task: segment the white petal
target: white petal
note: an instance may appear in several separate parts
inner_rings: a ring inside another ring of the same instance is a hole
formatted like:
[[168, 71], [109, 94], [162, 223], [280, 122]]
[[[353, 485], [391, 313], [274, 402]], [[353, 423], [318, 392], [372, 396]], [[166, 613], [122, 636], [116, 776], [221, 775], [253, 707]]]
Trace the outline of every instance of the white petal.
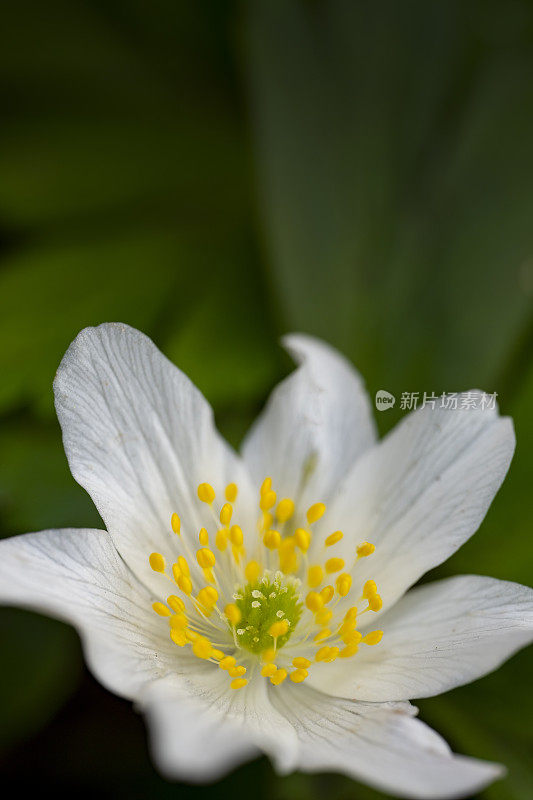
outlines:
[[[354, 569], [354, 583], [359, 588], [369, 577], [375, 580], [383, 600], [383, 611], [387, 610], [420, 576], [446, 559], [476, 531], [505, 476], [514, 450], [515, 441], [512, 420], [498, 417], [497, 411], [475, 409], [449, 410], [426, 407], [408, 416], [377, 446], [359, 460], [325, 518], [330, 530], [340, 528], [346, 535], [336, 548], [351, 563], [354, 542], [370, 541], [376, 546], [375, 554], [359, 561]], [[366, 622], [373, 625], [376, 617], [368, 613]]]
[[149, 595], [130, 573], [116, 551], [107, 532], [94, 530], [71, 530], [67, 529], [27, 534], [0, 541], [0, 602], [34, 609], [61, 619], [74, 625], [81, 634], [88, 663], [96, 676], [111, 691], [128, 698], [134, 697], [147, 682], [160, 678], [174, 668], [176, 648], [169, 642], [167, 622], [153, 612]]
[[519, 584], [478, 576], [459, 576], [413, 589], [379, 620], [379, 627], [384, 633], [382, 641], [376, 646], [361, 646], [355, 658], [341, 660], [329, 665], [317, 665], [309, 679], [315, 687], [340, 697], [354, 697], [369, 701], [401, 700], [435, 695], [476, 679], [493, 670], [520, 648], [533, 641], [533, 590]]
[[[222, 504], [225, 484], [237, 482], [240, 490], [234, 522], [239, 523], [241, 510], [248, 524], [251, 497], [247, 474], [241, 461], [220, 437], [214, 426], [212, 409], [186, 376], [170, 363], [145, 335], [125, 325], [113, 323], [83, 330], [69, 348], [59, 368], [55, 382], [56, 406], [71, 471], [78, 482], [90, 493], [121, 555], [144, 581], [156, 585], [147, 560], [152, 551], [172, 554], [178, 543], [170, 527], [171, 514], [176, 511], [182, 519], [182, 534], [194, 541], [201, 525], [213, 531], [214, 521], [207, 506], [198, 500], [196, 490], [201, 481], [212, 484]], [[242, 520], [243, 530], [250, 527]]]
[[470, 796], [503, 774], [499, 765], [454, 755], [440, 736], [412, 716], [415, 710], [407, 704], [369, 704], [328, 697], [307, 687], [292, 686], [286, 681], [277, 697], [277, 703], [296, 728], [300, 745], [298, 763], [299, 768], [307, 772], [339, 771], [395, 796], [413, 798], [454, 798]]
[[285, 771], [294, 768], [297, 749], [295, 730], [273, 706], [269, 699], [268, 682], [257, 676], [242, 690], [230, 690], [230, 679], [227, 673], [215, 667], [197, 662], [197, 667], [185, 681], [168, 678], [148, 687], [140, 702], [140, 708], [146, 711], [151, 732], [151, 747], [154, 760], [166, 776], [198, 783], [205, 783], [219, 778], [237, 765], [266, 751], [271, 755], [280, 770]]
[[319, 501], [327, 502], [331, 493], [359, 456], [375, 442], [375, 429], [369, 401], [360, 376], [344, 357], [323, 342], [304, 335], [291, 335], [284, 338], [283, 343], [300, 366], [274, 390], [264, 411], [252, 428], [243, 444], [243, 454], [255, 479], [259, 484], [267, 474], [273, 478], [274, 488], [284, 495], [295, 497], [300, 494], [302, 481], [306, 486], [300, 497], [303, 504]]

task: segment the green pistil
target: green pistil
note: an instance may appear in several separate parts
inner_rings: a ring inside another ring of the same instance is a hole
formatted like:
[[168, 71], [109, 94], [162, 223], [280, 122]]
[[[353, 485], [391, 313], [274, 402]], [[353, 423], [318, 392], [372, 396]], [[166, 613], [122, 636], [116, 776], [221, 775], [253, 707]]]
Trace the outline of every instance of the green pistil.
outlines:
[[303, 606], [300, 600], [299, 584], [293, 579], [288, 579], [279, 572], [275, 574], [266, 573], [255, 583], [246, 585], [235, 594], [235, 602], [243, 617], [236, 627], [238, 645], [257, 655], [273, 646], [274, 640], [268, 632], [274, 623], [286, 620], [290, 623], [287, 633], [277, 638], [277, 649], [283, 647], [290, 638], [301, 616]]

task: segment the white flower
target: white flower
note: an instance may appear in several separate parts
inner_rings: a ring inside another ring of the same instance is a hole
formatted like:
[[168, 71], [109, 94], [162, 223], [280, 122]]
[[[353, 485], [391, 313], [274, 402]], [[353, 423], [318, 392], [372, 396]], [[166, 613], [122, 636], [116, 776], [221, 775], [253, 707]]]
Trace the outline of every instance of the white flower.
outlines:
[[507, 471], [514, 448], [513, 424], [492, 409], [422, 409], [408, 416], [382, 441], [377, 444], [369, 403], [358, 375], [343, 358], [324, 344], [304, 336], [289, 336], [285, 343], [301, 366], [278, 387], [246, 439], [239, 458], [216, 433], [210, 406], [186, 377], [165, 359], [146, 336], [124, 325], [110, 324], [82, 331], [66, 354], [55, 380], [56, 404], [72, 474], [93, 498], [108, 530], [53, 530], [16, 537], [0, 542], [0, 597], [6, 602], [40, 609], [74, 624], [80, 632], [91, 669], [107, 688], [136, 702], [151, 723], [153, 757], [167, 776], [208, 782], [261, 751], [268, 754], [279, 772], [339, 770], [391, 793], [414, 799], [471, 795], [503, 773], [500, 766], [452, 754], [443, 739], [417, 719], [410, 698], [434, 695], [484, 675], [533, 638], [533, 592], [522, 586], [485, 577], [461, 576], [406, 591], [428, 570], [445, 560], [476, 531]]

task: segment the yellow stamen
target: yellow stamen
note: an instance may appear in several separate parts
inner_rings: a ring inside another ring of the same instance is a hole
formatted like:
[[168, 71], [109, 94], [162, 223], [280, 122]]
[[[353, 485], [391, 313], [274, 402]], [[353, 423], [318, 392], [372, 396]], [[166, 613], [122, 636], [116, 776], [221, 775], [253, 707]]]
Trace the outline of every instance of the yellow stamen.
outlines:
[[218, 599], [218, 593], [216, 589], [211, 586], [207, 586], [200, 590], [198, 594], [197, 599], [201, 604], [207, 606], [211, 606], [215, 605]]
[[172, 565], [172, 572], [175, 583], [176, 582], [177, 584], [181, 575], [181, 571], [177, 562]]
[[363, 593], [363, 597], [366, 598], [377, 593], [377, 586], [374, 580], [369, 580], [364, 584]]
[[358, 652], [358, 646], [356, 645], [348, 645], [341, 650], [339, 654], [339, 657], [344, 658], [352, 657], [354, 655]]
[[324, 503], [319, 502], [314, 504], [308, 509], [307, 514], [307, 520], [309, 524], [313, 524], [321, 518], [326, 511], [326, 507]]
[[235, 503], [238, 493], [238, 488], [235, 483], [231, 483], [226, 486], [225, 493], [225, 497], [227, 501], [231, 503]]
[[312, 662], [308, 659], [304, 657], [297, 657], [293, 659], [292, 663], [294, 667], [302, 669], [306, 669], [310, 666]]
[[286, 634], [289, 628], [289, 622], [286, 620], [281, 620], [272, 624], [269, 629], [269, 633], [273, 638], [277, 638]]
[[333, 612], [329, 609], [324, 608], [315, 615], [315, 621], [317, 625], [323, 626], [327, 624], [333, 616]]
[[343, 573], [337, 577], [336, 581], [336, 585], [338, 593], [341, 597], [347, 596], [351, 588], [352, 580], [351, 575], [347, 573]]
[[183, 612], [185, 609], [185, 604], [182, 599], [175, 595], [170, 595], [167, 599], [167, 604], [176, 612]]
[[211, 656], [213, 651], [213, 647], [207, 638], [200, 636], [193, 642], [192, 649], [193, 653], [199, 658], [204, 659], [209, 659]]
[[217, 549], [222, 552], [226, 550], [228, 541], [228, 533], [226, 529], [219, 529], [217, 532], [215, 542]]
[[202, 546], [207, 546], [209, 542], [209, 538], [207, 530], [203, 527], [202, 527], [199, 532], [199, 541]]
[[267, 511], [275, 505], [276, 501], [276, 492], [270, 490], [265, 492], [261, 496], [259, 506], [262, 511]]
[[357, 616], [358, 609], [354, 605], [354, 607], [349, 608], [344, 617], [345, 621], [355, 621]]
[[363, 637], [359, 631], [354, 630], [347, 633], [342, 636], [343, 641], [346, 645], [351, 646], [358, 645], [361, 641]]
[[236, 690], [242, 688], [247, 685], [248, 681], [247, 679], [243, 678], [235, 678], [230, 684], [230, 688], [234, 690]]
[[324, 661], [328, 656], [330, 652], [331, 648], [328, 646], [323, 646], [316, 652], [315, 657], [315, 661], [320, 662], [320, 661]]
[[263, 662], [268, 663], [272, 662], [275, 660], [276, 654], [276, 650], [273, 648], [268, 648], [262, 652], [261, 657]]
[[368, 608], [372, 611], [376, 612], [382, 609], [382, 599], [380, 595], [376, 593], [367, 598], [369, 604]]
[[242, 614], [240, 610], [237, 605], [231, 603], [225, 606], [224, 612], [230, 623], [234, 626], [238, 624], [242, 618]]
[[188, 621], [186, 615], [180, 612], [178, 612], [170, 617], [169, 621], [170, 627], [183, 630], [187, 627]]
[[179, 536], [180, 532], [181, 524], [180, 518], [177, 513], [173, 513], [171, 516], [171, 527], [174, 533], [178, 534]]
[[325, 547], [329, 547], [335, 544], [340, 541], [343, 537], [342, 531], [336, 531], [328, 536], [325, 541]]
[[272, 478], [270, 477], [266, 477], [263, 482], [260, 489], [260, 494], [263, 494], [271, 490], [272, 486]]
[[242, 546], [243, 542], [243, 535], [242, 530], [238, 525], [233, 525], [230, 530], [229, 535], [230, 540], [233, 545], [237, 548]]
[[345, 564], [344, 560], [341, 558], [329, 558], [325, 564], [325, 568], [327, 573], [332, 573], [337, 572], [343, 569]]
[[339, 647], [335, 646], [329, 648], [329, 651], [326, 658], [324, 659], [325, 663], [330, 663], [334, 661], [337, 657], [339, 653]]
[[247, 672], [246, 667], [245, 667], [241, 665], [235, 665], [237, 666], [230, 667], [228, 670], [228, 674], [232, 677], [241, 677]]
[[274, 663], [268, 663], [263, 666], [263, 667], [261, 671], [261, 675], [265, 677], [270, 677], [276, 673], [277, 669]]
[[310, 590], [306, 597], [305, 604], [309, 610], [315, 613], [321, 610], [324, 604], [324, 600], [322, 596], [318, 593]]
[[334, 595], [334, 589], [332, 585], [327, 585], [320, 591], [320, 595], [325, 603], [326, 604], [330, 602]]
[[248, 582], [252, 584], [256, 582], [258, 578], [261, 573], [261, 567], [259, 563], [255, 560], [251, 560], [246, 566], [245, 571], [245, 576]]
[[165, 570], [165, 559], [161, 554], [153, 552], [149, 557], [149, 564], [153, 571], [163, 573]]
[[223, 670], [228, 670], [233, 667], [234, 667], [236, 663], [236, 659], [232, 656], [227, 656], [222, 658], [219, 663], [219, 667]]
[[190, 576], [190, 572], [188, 564], [186, 560], [183, 556], [179, 556], [177, 561], [180, 572], [184, 575], [188, 577]]
[[299, 683], [303, 682], [308, 675], [308, 671], [302, 667], [291, 672], [290, 676], [290, 680], [295, 683]]
[[362, 558], [367, 557], [374, 553], [375, 549], [374, 545], [368, 542], [364, 542], [356, 548], [357, 558]]
[[363, 638], [362, 642], [366, 644], [371, 646], [376, 645], [381, 641], [383, 635], [383, 631], [378, 630], [367, 633]]
[[311, 539], [310, 533], [306, 530], [302, 528], [297, 528], [294, 534], [294, 538], [297, 545], [303, 552], [307, 551], [310, 545]]
[[322, 567], [318, 565], [314, 565], [309, 567], [308, 571], [307, 578], [308, 585], [312, 588], [316, 588], [322, 582], [324, 573]]
[[295, 508], [294, 502], [289, 498], [285, 498], [279, 501], [276, 511], [276, 517], [279, 521], [283, 523], [289, 520], [293, 516]]
[[196, 555], [197, 561], [200, 567], [208, 569], [213, 567], [216, 561], [214, 553], [210, 549], [206, 548], [202, 548], [198, 550]]
[[225, 503], [222, 507], [220, 513], [220, 521], [224, 526], [228, 526], [231, 520], [233, 511], [232, 505], [229, 503]]
[[323, 628], [314, 638], [314, 641], [318, 643], [319, 642], [327, 638], [332, 635], [332, 634], [331, 630], [327, 628]]
[[171, 617], [171, 612], [166, 605], [161, 602], [154, 602], [152, 605], [152, 609], [160, 616], [165, 617]]
[[173, 642], [179, 646], [185, 646], [188, 641], [185, 633], [181, 630], [175, 628], [171, 628], [170, 633], [170, 637]]
[[277, 669], [275, 673], [270, 678], [271, 683], [274, 685], [280, 685], [287, 677], [288, 672], [284, 669]]
[[192, 592], [192, 583], [189, 577], [182, 574], [178, 577], [177, 583], [179, 587], [185, 594], [190, 595]]
[[212, 504], [215, 498], [215, 492], [213, 488], [210, 484], [206, 483], [201, 483], [198, 487], [197, 493], [198, 493], [199, 500], [207, 504]]
[[265, 545], [269, 550], [273, 550], [278, 548], [281, 542], [281, 536], [279, 532], [275, 530], [267, 530], [264, 535], [263, 540]]

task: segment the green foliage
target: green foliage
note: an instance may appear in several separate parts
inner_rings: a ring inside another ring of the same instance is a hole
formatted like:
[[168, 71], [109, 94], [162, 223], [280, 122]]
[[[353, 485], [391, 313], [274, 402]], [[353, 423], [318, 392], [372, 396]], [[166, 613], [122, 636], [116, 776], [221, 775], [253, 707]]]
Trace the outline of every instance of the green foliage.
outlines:
[[[518, 445], [511, 472], [478, 534], [431, 577], [473, 571], [531, 584], [533, 554], [531, 505], [533, 372], [531, 362], [531, 297], [533, 293], [533, 79], [533, 9], [528, 1], [363, 3], [346, 0], [253, 0], [242, 5], [226, 0], [72, 0], [20, 0], [3, 8], [0, 29], [0, 175], [0, 533], [5, 536], [48, 527], [102, 525], [89, 499], [69, 475], [53, 410], [51, 386], [56, 367], [70, 342], [82, 327], [116, 319], [140, 327], [199, 385], [214, 406], [221, 430], [236, 445], [273, 385], [290, 366], [275, 344], [280, 334], [295, 328], [324, 337], [354, 359], [371, 390], [449, 392], [476, 386], [498, 394], [502, 410], [515, 419]], [[531, 654], [525, 651], [489, 678], [421, 704], [424, 718], [442, 732], [457, 750], [507, 763], [510, 775], [482, 795], [488, 800], [528, 800], [533, 777], [527, 755], [531, 750]], [[45, 727], [76, 688], [82, 661], [75, 634], [63, 624], [26, 612], [7, 609], [0, 614], [4, 657], [0, 663], [0, 750], [6, 756]], [[298, 800], [332, 794], [337, 798], [377, 798], [382, 795], [343, 778], [298, 775], [279, 779], [263, 759], [220, 784], [220, 795], [258, 792], [275, 800]], [[119, 796], [167, 797], [171, 790], [141, 758], [124, 762], [115, 739], [105, 739], [109, 757], [97, 775], [99, 793], [109, 780]], [[403, 415], [397, 408], [377, 416], [383, 432]], [[131, 712], [120, 717], [117, 739], [128, 743]], [[74, 713], [97, 731], [106, 725], [79, 709]], [[78, 773], [93, 773], [94, 765], [83, 749]], [[181, 787], [186, 796], [206, 791]]]

